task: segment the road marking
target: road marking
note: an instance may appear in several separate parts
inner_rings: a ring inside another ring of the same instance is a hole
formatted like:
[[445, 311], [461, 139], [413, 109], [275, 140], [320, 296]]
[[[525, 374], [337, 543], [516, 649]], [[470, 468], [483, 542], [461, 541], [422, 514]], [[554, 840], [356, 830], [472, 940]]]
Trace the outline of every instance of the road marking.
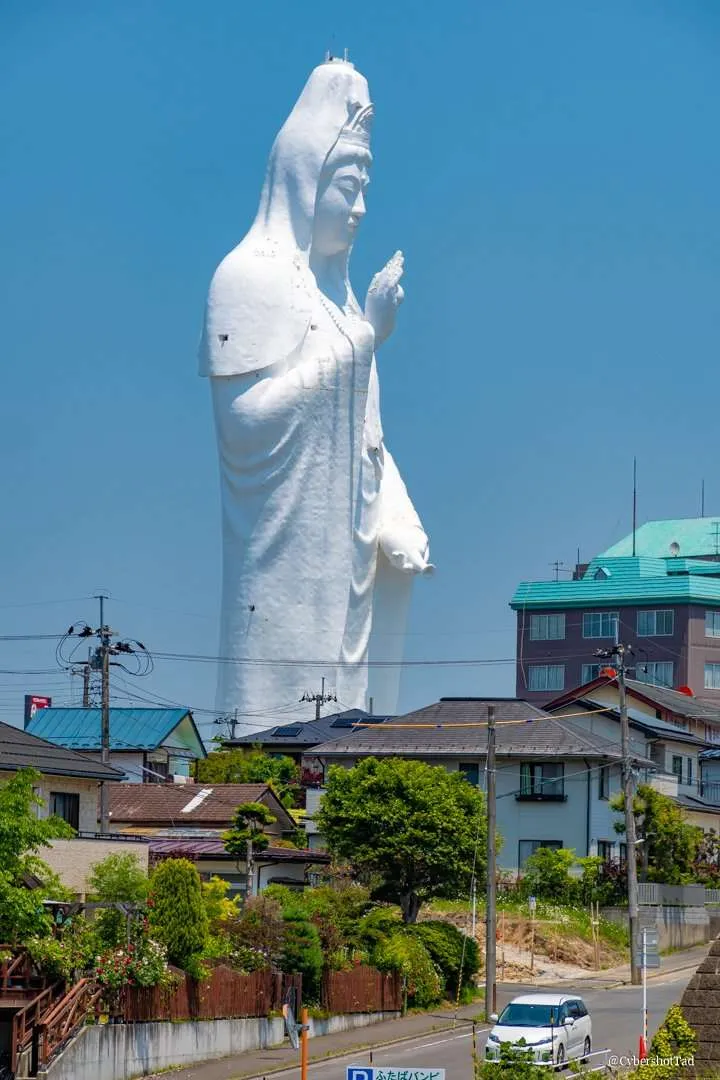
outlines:
[[407, 1048], [399, 1052], [401, 1053], [413, 1053], [417, 1050], [444, 1044], [461, 1039], [472, 1037], [472, 1032], [465, 1032], [460, 1034], [452, 1036], [448, 1038], [438, 1040], [431, 1042], [420, 1044], [416, 1046]]

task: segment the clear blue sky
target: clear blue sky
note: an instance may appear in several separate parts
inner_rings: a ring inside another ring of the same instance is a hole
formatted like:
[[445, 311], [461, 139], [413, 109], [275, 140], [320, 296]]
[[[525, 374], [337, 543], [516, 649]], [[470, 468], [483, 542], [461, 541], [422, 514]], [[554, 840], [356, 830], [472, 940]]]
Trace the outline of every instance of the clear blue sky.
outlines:
[[[380, 355], [384, 427], [429, 532], [438, 575], [417, 589], [408, 648], [410, 658], [509, 660], [514, 654], [513, 619], [506, 604], [518, 580], [551, 575], [550, 563], [601, 550], [629, 530], [632, 454], [639, 455], [641, 519], [696, 515], [702, 476], [706, 476], [708, 513], [720, 513], [717, 457], [720, 211], [719, 207], [720, 7], [715, 0], [445, 0], [443, 4], [277, 0], [261, 4], [191, 0], [4, 0], [0, 6], [0, 92], [5, 103], [0, 169], [3, 390], [0, 634], [55, 633], [77, 618], [98, 621], [91, 593], [108, 588], [112, 625], [160, 652], [216, 654], [220, 558], [217, 472], [207, 384], [196, 375], [196, 347], [207, 284], [218, 259], [239, 240], [254, 215], [269, 146], [314, 64], [344, 47], [368, 79], [376, 105], [374, 183], [352, 270], [357, 293], [398, 246], [407, 254], [406, 300], [397, 333]], [[484, 667], [413, 667], [406, 671], [402, 705], [413, 708], [444, 694], [513, 693], [513, 665], [507, 662]], [[129, 689], [212, 710], [214, 666], [159, 661], [154, 675]], [[0, 674], [0, 718], [20, 722], [22, 693], [50, 690], [59, 702], [71, 700], [66, 676]], [[3, 672], [55, 668], [52, 642], [0, 643]]]

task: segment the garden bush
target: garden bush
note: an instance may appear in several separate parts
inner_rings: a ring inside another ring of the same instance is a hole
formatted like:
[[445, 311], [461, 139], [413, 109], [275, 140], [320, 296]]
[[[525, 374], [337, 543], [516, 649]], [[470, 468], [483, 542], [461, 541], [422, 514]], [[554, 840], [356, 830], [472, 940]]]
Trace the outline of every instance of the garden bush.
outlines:
[[480, 956], [477, 942], [464, 934], [450, 923], [438, 920], [427, 920], [415, 925], [410, 931], [421, 940], [434, 964], [442, 974], [447, 993], [456, 996], [461, 989], [471, 986], [480, 965]]
[[442, 999], [444, 987], [442, 978], [432, 961], [427, 948], [415, 933], [400, 929], [376, 945], [371, 955], [372, 962], [380, 971], [398, 971], [402, 977], [404, 990], [409, 1004], [422, 1008], [435, 1004]]

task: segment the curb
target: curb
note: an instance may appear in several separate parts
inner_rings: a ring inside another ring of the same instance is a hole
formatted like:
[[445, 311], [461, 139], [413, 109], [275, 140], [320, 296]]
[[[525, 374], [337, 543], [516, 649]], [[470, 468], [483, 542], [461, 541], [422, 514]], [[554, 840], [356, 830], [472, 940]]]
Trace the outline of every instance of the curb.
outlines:
[[[341, 1051], [332, 1051], [325, 1054], [309, 1055], [309, 1064], [339, 1059], [370, 1049], [374, 1050], [385, 1048], [431, 1035], [454, 1030], [458, 1024], [473, 1024], [472, 1019], [458, 1018], [457, 1023], [439, 1024], [426, 1029], [413, 1035], [408, 1035], [381, 1042], [376, 1041], [355, 1045]], [[259, 1072], [255, 1071], [234, 1074], [229, 1080], [261, 1080], [261, 1078], [288, 1071], [299, 1067], [297, 1063], [279, 1065]], [[265, 1049], [274, 1049], [270, 1047]]]

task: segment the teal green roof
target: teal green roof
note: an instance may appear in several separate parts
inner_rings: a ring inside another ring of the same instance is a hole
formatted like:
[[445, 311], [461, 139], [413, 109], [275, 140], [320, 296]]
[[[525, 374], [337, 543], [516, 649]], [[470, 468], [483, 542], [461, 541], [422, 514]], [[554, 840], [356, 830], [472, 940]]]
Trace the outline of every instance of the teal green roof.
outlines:
[[[655, 558], [667, 558], [673, 556], [672, 544], [677, 544], [679, 548], [679, 557], [686, 558], [720, 554], [720, 519], [708, 518], [689, 518], [646, 522], [635, 531], [635, 550], [637, 555]], [[633, 550], [632, 533], [599, 555], [598, 559], [632, 556]]]
[[[114, 751], [138, 750], [143, 751], [155, 750], [162, 745], [184, 746], [188, 749], [197, 749], [197, 757], [205, 757], [205, 752], [190, 711], [182, 708], [110, 708], [110, 749]], [[53, 708], [39, 709], [25, 728], [29, 733], [70, 749], [94, 751], [101, 749], [101, 708]], [[182, 723], [184, 730], [180, 739], [173, 736]]]
[[[512, 609], [531, 608], [562, 609], [594, 605], [600, 607], [618, 607], [661, 602], [683, 604], [711, 604], [720, 606], [720, 576], [708, 577], [705, 567], [714, 565], [716, 573], [720, 573], [720, 565], [711, 563], [704, 564], [701, 573], [686, 569], [682, 572], [673, 572], [680, 560], [639, 558], [609, 558], [604, 554], [591, 562], [584, 577], [576, 581], [523, 582], [518, 586], [510, 604]], [[596, 579], [595, 574], [602, 569], [608, 576]]]

